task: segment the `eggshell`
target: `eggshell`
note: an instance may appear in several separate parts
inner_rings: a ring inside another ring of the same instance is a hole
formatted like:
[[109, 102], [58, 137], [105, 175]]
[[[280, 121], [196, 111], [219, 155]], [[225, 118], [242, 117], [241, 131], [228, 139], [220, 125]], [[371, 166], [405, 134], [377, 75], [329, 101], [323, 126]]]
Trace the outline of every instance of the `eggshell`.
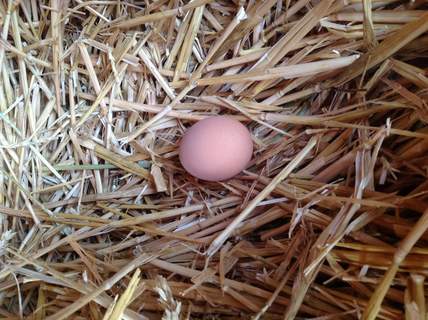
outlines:
[[179, 154], [180, 160], [186, 171], [192, 175], [203, 180], [212, 181], [221, 181], [231, 178], [241, 172], [248, 164], [251, 159], [253, 150], [253, 144], [250, 133], [246, 127], [238, 121], [226, 116], [214, 116], [199, 121], [187, 130], [181, 142]]

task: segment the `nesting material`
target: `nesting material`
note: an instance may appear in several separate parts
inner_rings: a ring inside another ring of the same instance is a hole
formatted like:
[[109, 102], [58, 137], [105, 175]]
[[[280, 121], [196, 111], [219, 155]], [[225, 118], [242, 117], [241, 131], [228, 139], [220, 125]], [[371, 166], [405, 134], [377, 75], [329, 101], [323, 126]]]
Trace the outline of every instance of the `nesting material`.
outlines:
[[[428, 273], [428, 115], [428, 8], [425, 1], [370, 0], [226, 1], [202, 0], [93, 1], [68, 0], [0, 2], [0, 319], [85, 319], [170, 319], [426, 319], [425, 277]], [[220, 114], [241, 122], [250, 130], [254, 151], [247, 168], [231, 179], [218, 182], [199, 180], [186, 173], [180, 163], [178, 146], [187, 129], [200, 120]]]

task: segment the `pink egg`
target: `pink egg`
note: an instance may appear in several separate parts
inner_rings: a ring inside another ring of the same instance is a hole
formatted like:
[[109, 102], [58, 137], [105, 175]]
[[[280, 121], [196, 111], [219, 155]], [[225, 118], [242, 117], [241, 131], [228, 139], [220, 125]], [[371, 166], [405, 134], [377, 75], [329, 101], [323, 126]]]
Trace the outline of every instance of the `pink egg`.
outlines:
[[251, 159], [253, 150], [253, 143], [248, 129], [238, 121], [226, 116], [214, 116], [199, 121], [187, 130], [181, 142], [179, 154], [180, 160], [186, 171], [198, 178], [209, 181], [221, 181], [231, 178], [241, 172], [248, 164]]

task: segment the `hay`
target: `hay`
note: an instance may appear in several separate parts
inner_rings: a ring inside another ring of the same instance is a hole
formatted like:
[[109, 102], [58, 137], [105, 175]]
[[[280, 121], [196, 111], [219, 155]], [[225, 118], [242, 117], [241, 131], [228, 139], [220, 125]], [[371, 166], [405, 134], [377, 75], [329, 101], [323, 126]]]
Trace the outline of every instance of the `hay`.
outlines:
[[[204, 0], [110, 1], [50, 0], [1, 1], [0, 84], [0, 319], [169, 319], [426, 319], [425, 278], [428, 274], [428, 232], [428, 125], [427, 107], [428, 8], [425, 1], [370, 0], [224, 1]], [[216, 183], [200, 181], [186, 174], [178, 160], [177, 146], [183, 133], [194, 122], [214, 114], [226, 114], [248, 125], [255, 143], [254, 157], [246, 170], [231, 180]]]

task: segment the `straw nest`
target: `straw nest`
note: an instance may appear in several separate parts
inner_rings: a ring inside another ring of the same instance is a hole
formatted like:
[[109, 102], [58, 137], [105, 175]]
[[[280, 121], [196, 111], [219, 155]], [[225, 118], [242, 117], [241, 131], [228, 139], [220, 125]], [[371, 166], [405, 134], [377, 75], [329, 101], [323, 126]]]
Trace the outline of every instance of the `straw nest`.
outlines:
[[[428, 9], [426, 1], [366, 0], [263, 0], [234, 1], [192, 0], [100, 1], [62, 0], [3, 0], [0, 4], [1, 33], [0, 48], [0, 315], [1, 319], [295, 319], [425, 319], [425, 277], [428, 272], [428, 210], [428, 132], [427, 99]], [[177, 147], [182, 135], [195, 121], [216, 114], [227, 114], [245, 123], [252, 133], [255, 149], [249, 168], [231, 180], [215, 183], [201, 182], [185, 173], [178, 160]]]

